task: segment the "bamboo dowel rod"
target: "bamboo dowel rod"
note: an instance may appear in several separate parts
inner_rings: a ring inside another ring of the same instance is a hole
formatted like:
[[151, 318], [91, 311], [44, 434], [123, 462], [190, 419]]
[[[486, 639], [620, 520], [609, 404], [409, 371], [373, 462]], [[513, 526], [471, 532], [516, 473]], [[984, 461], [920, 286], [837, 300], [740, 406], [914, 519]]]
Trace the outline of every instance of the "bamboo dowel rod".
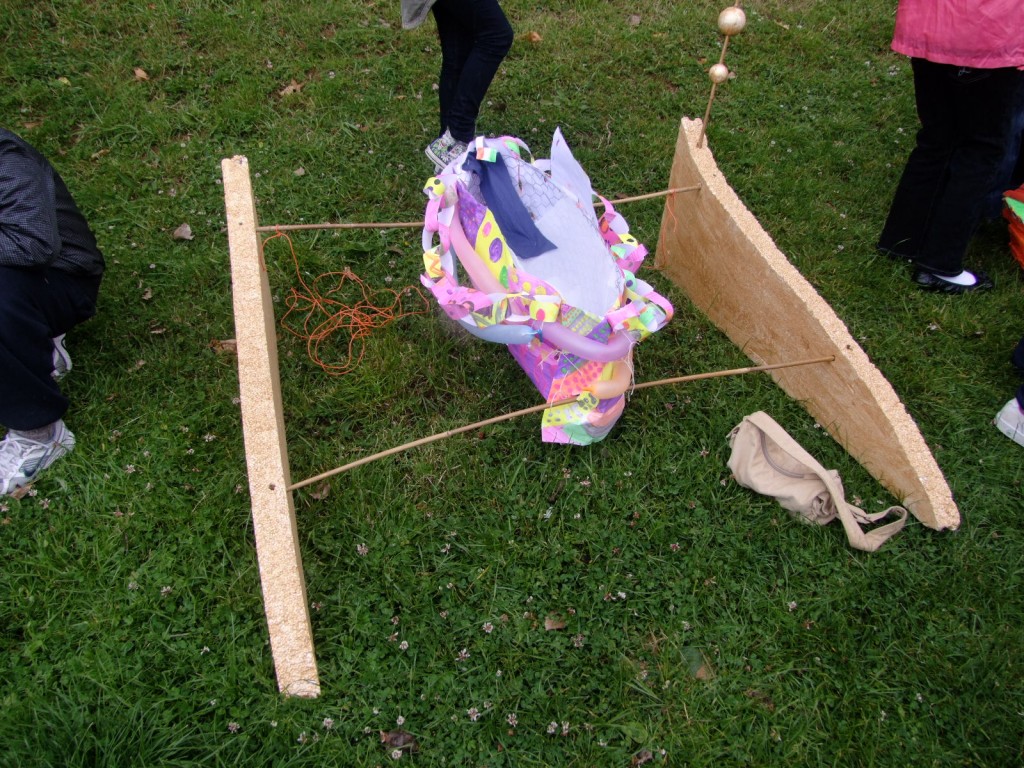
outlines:
[[[701, 190], [701, 185], [695, 185], [693, 186], [675, 188], [634, 196], [616, 199], [610, 199], [609, 202], [615, 204], [627, 203], [667, 196], [678, 193], [697, 191]], [[595, 207], [603, 204], [599, 201], [594, 203]]]
[[[344, 223], [299, 224], [285, 225], [261, 225], [256, 227], [256, 232], [278, 232], [314, 230], [349, 229], [417, 228], [423, 226], [423, 220], [413, 222], [376, 222], [360, 223], [356, 222]], [[700, 185], [677, 188], [616, 199], [608, 200], [614, 204], [627, 203], [663, 197], [677, 193], [699, 191]], [[599, 201], [594, 203], [595, 207], [603, 204]]]
[[575, 402], [575, 397], [530, 407], [436, 434], [379, 452], [296, 483], [290, 486], [289, 490], [296, 490], [303, 487], [374, 461], [383, 458], [462, 433], [525, 415], [545, 410], [548, 408]]
[[635, 384], [632, 388], [633, 391], [651, 387], [672, 384], [743, 374], [769, 371], [783, 368], [830, 362], [834, 362], [835, 356], [829, 355], [816, 358], [805, 359], [791, 362], [764, 365], [705, 373], [688, 375]]
[[712, 83], [710, 94], [697, 142], [696, 146], [699, 148], [703, 146], [703, 144], [707, 126], [709, 121], [712, 106], [716, 93], [717, 87], [717, 83]]
[[[717, 83], [713, 83], [710, 93], [709, 99], [696, 146], [699, 147], [703, 146], [705, 134], [710, 119], [710, 115], [717, 88]], [[720, 54], [718, 64], [724, 64], [724, 62], [730, 39], [730, 35], [726, 35]]]
[[[293, 491], [333, 476], [386, 457], [462, 433], [512, 419], [517, 417], [576, 402], [577, 398], [573, 397], [529, 407], [409, 442], [365, 457], [291, 485], [287, 489]], [[641, 383], [634, 386], [633, 390], [663, 385], [681, 383], [800, 366], [834, 361], [835, 357], [832, 355], [796, 361], [695, 374]]]
[[387, 222], [365, 223], [330, 223], [283, 225], [262, 225], [255, 228], [257, 232], [278, 232], [308, 230], [355, 229], [415, 228], [423, 226], [423, 220], [414, 222]]

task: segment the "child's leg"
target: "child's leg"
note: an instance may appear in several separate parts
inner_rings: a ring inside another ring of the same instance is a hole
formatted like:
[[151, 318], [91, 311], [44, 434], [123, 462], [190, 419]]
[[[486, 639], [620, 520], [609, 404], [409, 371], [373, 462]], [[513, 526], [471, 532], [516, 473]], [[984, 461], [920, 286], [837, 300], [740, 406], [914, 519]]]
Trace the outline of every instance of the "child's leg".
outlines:
[[53, 368], [53, 336], [65, 332], [94, 313], [98, 282], [97, 278], [77, 278], [53, 270], [45, 271], [0, 268], [0, 372], [0, 425], [15, 430], [31, 430], [53, 423], [62, 417], [69, 405], [51, 375]]
[[510, 49], [514, 38], [513, 31], [497, 0], [439, 0], [432, 8], [438, 27], [442, 51], [442, 64], [439, 90], [441, 130], [449, 130], [455, 139], [467, 143], [475, 137], [477, 113], [498, 68]]

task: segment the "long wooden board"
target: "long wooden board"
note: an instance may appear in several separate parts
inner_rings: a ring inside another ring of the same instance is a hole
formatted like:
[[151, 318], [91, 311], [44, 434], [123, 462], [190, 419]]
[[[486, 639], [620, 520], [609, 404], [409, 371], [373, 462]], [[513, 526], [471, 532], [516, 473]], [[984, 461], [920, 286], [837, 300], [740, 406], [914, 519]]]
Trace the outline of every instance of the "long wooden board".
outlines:
[[272, 654], [280, 692], [301, 697], [317, 697], [320, 691], [292, 493], [280, 383], [275, 320], [268, 278], [264, 267], [248, 163], [242, 156], [222, 160], [237, 347], [242, 424], [258, 562]]
[[889, 382], [868, 358], [834, 311], [787, 259], [734, 192], [718, 168], [706, 141], [700, 147], [701, 120], [682, 120], [669, 185], [673, 188], [700, 185], [700, 192], [669, 196], [666, 202], [655, 264], [741, 349], [757, 364], [835, 354], [834, 363], [779, 370], [770, 374], [787, 394], [801, 402], [808, 411], [838, 442], [925, 525], [935, 529], [957, 528], [961, 518], [947, 483], [923, 437]]

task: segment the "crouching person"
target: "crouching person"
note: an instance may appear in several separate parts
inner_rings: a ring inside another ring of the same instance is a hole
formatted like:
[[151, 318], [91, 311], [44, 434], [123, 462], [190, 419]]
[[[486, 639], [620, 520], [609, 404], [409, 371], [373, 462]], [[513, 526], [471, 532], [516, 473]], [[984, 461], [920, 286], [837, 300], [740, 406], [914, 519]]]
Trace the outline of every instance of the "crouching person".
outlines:
[[15, 134], [0, 127], [0, 425], [8, 430], [0, 446], [0, 495], [15, 495], [35, 480], [39, 472], [73, 449], [76, 440], [62, 420], [69, 404], [56, 380], [71, 367], [63, 337], [72, 327], [94, 316], [99, 286], [105, 265], [94, 236], [60, 176], [40, 153]]

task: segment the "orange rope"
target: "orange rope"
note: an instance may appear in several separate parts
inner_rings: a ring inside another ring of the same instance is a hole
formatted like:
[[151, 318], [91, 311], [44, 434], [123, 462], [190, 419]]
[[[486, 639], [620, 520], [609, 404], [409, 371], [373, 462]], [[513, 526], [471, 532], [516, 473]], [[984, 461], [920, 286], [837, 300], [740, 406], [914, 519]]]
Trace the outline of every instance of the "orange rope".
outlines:
[[[285, 330], [306, 341], [309, 358], [330, 375], [343, 375], [352, 371], [362, 361], [365, 351], [365, 339], [375, 330], [403, 317], [427, 313], [429, 309], [427, 299], [415, 285], [398, 290], [387, 288], [376, 291], [390, 293], [392, 298], [390, 306], [377, 306], [373, 293], [359, 277], [349, 269], [321, 274], [308, 283], [303, 278], [292, 241], [288, 235], [279, 231], [265, 240], [264, 245], [277, 238], [282, 238], [288, 243], [295, 268], [296, 277], [303, 290], [292, 288], [285, 301], [287, 310], [280, 320]], [[342, 363], [327, 363], [321, 356], [321, 346], [337, 333], [347, 336], [347, 359]], [[359, 298], [352, 304], [335, 297], [346, 287], [346, 283], [357, 285]], [[423, 310], [403, 310], [402, 301], [405, 296], [415, 296], [424, 302]], [[330, 283], [322, 288], [321, 283]]]

